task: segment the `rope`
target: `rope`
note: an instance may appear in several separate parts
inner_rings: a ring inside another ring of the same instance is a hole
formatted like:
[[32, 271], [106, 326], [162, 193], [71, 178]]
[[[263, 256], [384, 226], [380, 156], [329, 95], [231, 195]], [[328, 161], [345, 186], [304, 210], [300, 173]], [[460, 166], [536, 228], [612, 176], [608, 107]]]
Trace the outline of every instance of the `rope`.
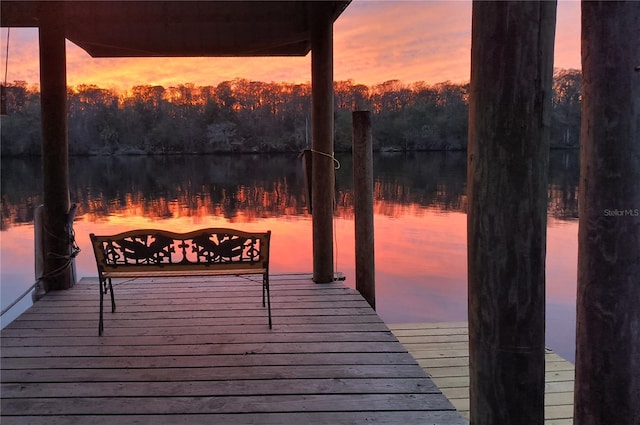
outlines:
[[336, 170], [340, 169], [341, 165], [339, 161], [335, 158], [334, 154], [330, 154], [320, 151], [313, 149], [309, 149], [311, 152], [319, 154], [330, 158], [334, 161], [335, 165], [335, 170]]
[[26, 296], [31, 293], [32, 290], [39, 286], [39, 280], [38, 280], [27, 289], [24, 293], [8, 306], [0, 312], [0, 317], [10, 310], [13, 307]]
[[9, 52], [9, 42], [10, 32], [10, 28], [11, 27], [7, 28], [7, 43], [6, 48], [5, 65], [4, 84], [5, 88], [7, 85], [8, 68]]
[[[51, 258], [65, 259], [64, 264], [49, 272], [40, 276], [23, 294], [0, 312], [0, 317], [6, 313], [33, 290], [39, 288], [40, 281], [58, 276], [59, 275], [72, 266], [72, 260], [79, 254], [81, 250], [77, 244], [75, 238], [75, 231], [69, 226], [68, 227], [69, 241], [72, 247], [72, 252], [68, 255], [62, 255], [50, 252], [46, 254]], [[47, 229], [43, 226], [44, 231], [50, 235], [56, 237]], [[56, 239], [62, 239], [61, 237]]]
[[[334, 267], [333, 280], [336, 280], [338, 265], [338, 253], [337, 230], [336, 226], [337, 222], [336, 217], [334, 212], [333, 217], [333, 232], [334, 254]], [[334, 170], [339, 170], [341, 166], [340, 162], [335, 158], [334, 154], [328, 154], [324, 152], [313, 149], [310, 149], [310, 151], [330, 158], [335, 162]], [[334, 196], [334, 209], [336, 205], [335, 193]]]
[[[338, 264], [338, 253], [337, 230], [336, 225], [337, 223], [335, 213], [333, 215], [333, 233], [334, 255], [334, 261], [333, 280], [336, 280]], [[341, 166], [340, 162], [335, 158], [334, 154], [330, 154], [310, 148], [308, 148], [309, 151], [325, 156], [332, 159], [335, 164], [334, 169], [339, 170]], [[337, 203], [334, 192], [333, 208], [335, 208]], [[299, 156], [300, 158], [304, 154], [304, 150]], [[335, 185], [335, 179], [334, 182]]]
[[138, 278], [133, 277], [135, 278], [132, 278], [118, 282], [114, 283], [112, 283], [112, 286], [115, 287], [132, 282], [138, 279]]
[[333, 214], [333, 218], [334, 248], [334, 273], [333, 280], [335, 281], [337, 280], [338, 266], [338, 249], [337, 228], [337, 219], [335, 214]]
[[[39, 288], [40, 281], [51, 278], [57, 276], [61, 274], [72, 265], [72, 259], [76, 257], [80, 250], [79, 248], [75, 249], [73, 251], [70, 255], [62, 255], [50, 253], [48, 255], [52, 257], [58, 258], [62, 258], [66, 259], [65, 263], [59, 267], [39, 277], [36, 282], [29, 287], [24, 293], [8, 306], [0, 312], [0, 317], [3, 315], [13, 307], [34, 289]], [[73, 242], [75, 247], [75, 241], [74, 242]]]

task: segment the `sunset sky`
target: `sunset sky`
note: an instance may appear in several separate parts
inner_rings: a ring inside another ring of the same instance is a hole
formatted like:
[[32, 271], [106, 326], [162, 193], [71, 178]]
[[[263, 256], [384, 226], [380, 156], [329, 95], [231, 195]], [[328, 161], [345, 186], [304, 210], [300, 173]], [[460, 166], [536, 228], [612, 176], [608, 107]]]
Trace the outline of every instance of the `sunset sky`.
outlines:
[[[355, 0], [338, 19], [334, 28], [334, 80], [351, 79], [358, 83], [371, 85], [394, 79], [408, 83], [423, 81], [432, 84], [448, 80], [457, 83], [468, 81], [470, 72], [471, 1], [379, 1]], [[81, 49], [67, 41], [67, 76], [69, 85], [95, 84], [101, 87], [127, 90], [137, 84], [147, 84], [169, 86], [190, 82], [199, 85], [216, 85], [222, 81], [240, 78], [269, 82], [305, 82], [310, 80], [310, 55], [300, 58], [189, 58], [93, 59]], [[558, 0], [555, 56], [555, 67], [580, 69], [580, 1]], [[7, 81], [24, 80], [31, 84], [39, 83], [37, 30], [13, 28], [10, 35]], [[7, 28], [1, 30], [3, 69], [5, 64], [7, 36]]]

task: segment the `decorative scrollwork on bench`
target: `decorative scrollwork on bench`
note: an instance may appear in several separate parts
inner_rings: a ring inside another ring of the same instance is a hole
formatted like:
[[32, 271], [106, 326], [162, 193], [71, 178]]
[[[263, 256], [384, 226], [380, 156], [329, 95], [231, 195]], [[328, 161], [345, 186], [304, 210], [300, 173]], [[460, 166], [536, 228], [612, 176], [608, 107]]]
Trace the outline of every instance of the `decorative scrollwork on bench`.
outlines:
[[236, 234], [204, 232], [188, 238], [167, 237], [164, 233], [151, 233], [145, 234], [134, 234], [118, 239], [102, 241], [102, 247], [106, 264], [115, 266], [124, 265], [140, 264], [161, 266], [165, 264], [199, 264], [208, 265], [218, 263], [247, 263], [254, 264], [261, 260], [262, 247], [260, 238], [252, 237], [243, 237]]

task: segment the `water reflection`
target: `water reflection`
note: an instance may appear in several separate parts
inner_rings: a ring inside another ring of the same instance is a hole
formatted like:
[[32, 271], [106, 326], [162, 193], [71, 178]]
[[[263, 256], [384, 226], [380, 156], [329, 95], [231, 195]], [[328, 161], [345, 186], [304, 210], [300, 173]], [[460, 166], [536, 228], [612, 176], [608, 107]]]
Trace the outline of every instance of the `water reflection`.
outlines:
[[[86, 216], [92, 222], [113, 215], [138, 215], [158, 219], [187, 216], [220, 216], [236, 222], [242, 216], [243, 222], [272, 217], [306, 215], [306, 196], [302, 171], [297, 157], [288, 155], [221, 156], [111, 157], [72, 158], [70, 162], [70, 189], [72, 202], [79, 204], [78, 216]], [[374, 195], [376, 213], [393, 217], [399, 217], [407, 207], [433, 208], [443, 211], [466, 212], [466, 153], [437, 153], [381, 154], [374, 158]], [[39, 159], [2, 159], [2, 231], [18, 224], [32, 223], [34, 208], [41, 203], [42, 175]], [[562, 220], [577, 219], [578, 160], [576, 151], [554, 151], [551, 155], [549, 178], [549, 215]], [[350, 156], [342, 155], [340, 169], [336, 173], [337, 217], [352, 216], [352, 164]]]
[[[301, 164], [296, 155], [265, 155], [227, 156], [210, 156], [70, 158], [70, 197], [79, 206], [74, 227], [82, 253], [75, 259], [79, 277], [97, 275], [88, 236], [91, 232], [109, 234], [133, 228], [156, 228], [186, 232], [199, 227], [236, 227], [251, 231], [273, 230], [271, 271], [275, 273], [308, 272], [312, 269], [311, 219], [306, 209], [306, 192]], [[443, 153], [381, 154], [374, 157], [376, 284], [378, 312], [387, 323], [467, 320], [466, 217], [466, 153]], [[551, 152], [549, 179], [549, 218], [547, 256], [547, 344], [569, 359], [573, 359], [577, 249], [577, 208], [578, 154], [574, 151]], [[3, 308], [33, 283], [33, 212], [41, 202], [42, 177], [39, 159], [2, 159], [2, 248], [1, 292]], [[336, 207], [335, 234], [336, 268], [347, 276], [347, 285], [354, 286], [353, 170], [350, 155], [338, 156], [342, 167], [336, 172]], [[3, 324], [12, 319], [9, 315], [1, 319]]]

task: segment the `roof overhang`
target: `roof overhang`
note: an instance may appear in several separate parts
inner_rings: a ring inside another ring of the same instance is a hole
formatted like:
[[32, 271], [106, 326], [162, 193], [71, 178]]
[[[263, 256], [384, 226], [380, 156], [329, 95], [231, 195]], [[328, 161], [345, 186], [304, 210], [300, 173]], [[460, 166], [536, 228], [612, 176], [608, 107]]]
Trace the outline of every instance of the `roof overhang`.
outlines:
[[351, 1], [151, 1], [97, 1], [67, 0], [61, 1], [1, 0], [0, 5], [0, 22], [2, 27], [39, 27], [41, 21], [55, 10], [62, 21], [66, 38], [82, 48], [93, 57], [190, 57], [221, 56], [305, 56], [310, 52], [311, 22], [319, 13], [334, 22]]

